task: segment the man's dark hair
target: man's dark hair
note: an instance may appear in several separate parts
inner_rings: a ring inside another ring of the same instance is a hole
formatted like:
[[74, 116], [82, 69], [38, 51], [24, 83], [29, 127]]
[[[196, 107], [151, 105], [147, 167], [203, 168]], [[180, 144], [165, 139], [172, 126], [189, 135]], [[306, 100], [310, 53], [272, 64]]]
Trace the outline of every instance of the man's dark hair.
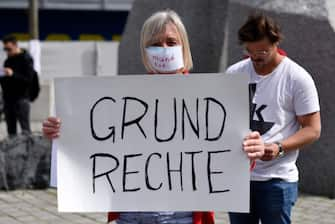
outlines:
[[10, 42], [11, 43], [17, 44], [17, 38], [13, 35], [7, 35], [3, 37], [2, 42], [5, 44]]
[[243, 26], [239, 29], [238, 34], [238, 38], [241, 45], [245, 42], [253, 42], [263, 40], [264, 38], [268, 38], [268, 39], [271, 43], [275, 43], [280, 42], [283, 38], [283, 36], [280, 30], [278, 23], [274, 21], [271, 17], [267, 16], [262, 13], [256, 13], [249, 16], [248, 19]]

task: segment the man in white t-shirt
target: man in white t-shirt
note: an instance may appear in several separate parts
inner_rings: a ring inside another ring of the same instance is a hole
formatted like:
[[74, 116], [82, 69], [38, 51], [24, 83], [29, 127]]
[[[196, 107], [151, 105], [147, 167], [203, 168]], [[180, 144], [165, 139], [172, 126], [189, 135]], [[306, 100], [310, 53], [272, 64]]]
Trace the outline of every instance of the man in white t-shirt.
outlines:
[[298, 171], [296, 165], [296, 160], [298, 156], [298, 152], [302, 147], [315, 141], [319, 138], [321, 130], [318, 95], [313, 79], [307, 71], [289, 58], [278, 53], [278, 44], [282, 39], [282, 35], [276, 22], [269, 17], [262, 14], [256, 14], [249, 17], [245, 24], [241, 27], [238, 33], [239, 40], [243, 47], [248, 58], [229, 67], [226, 73], [244, 73], [250, 77], [250, 128], [261, 133], [265, 143], [265, 154], [261, 159], [256, 161], [256, 166], [251, 173], [250, 204], [250, 213], [229, 213], [231, 224], [258, 224], [260, 220], [264, 224], [284, 224], [291, 223], [291, 209], [297, 198]]

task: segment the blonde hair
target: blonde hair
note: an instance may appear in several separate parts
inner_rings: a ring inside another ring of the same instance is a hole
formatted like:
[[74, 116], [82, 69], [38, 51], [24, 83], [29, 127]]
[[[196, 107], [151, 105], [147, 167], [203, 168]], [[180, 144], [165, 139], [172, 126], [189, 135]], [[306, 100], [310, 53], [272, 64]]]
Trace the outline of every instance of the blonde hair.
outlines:
[[140, 46], [141, 50], [142, 60], [145, 67], [149, 72], [155, 72], [155, 71], [148, 61], [146, 53], [145, 48], [149, 47], [153, 42], [156, 35], [164, 30], [167, 24], [171, 23], [175, 25], [180, 36], [182, 45], [183, 53], [184, 67], [184, 71], [188, 71], [193, 68], [193, 64], [188, 37], [186, 30], [180, 18], [177, 13], [172, 10], [164, 10], [155, 13], [147, 19], [144, 23], [142, 27], [141, 34]]

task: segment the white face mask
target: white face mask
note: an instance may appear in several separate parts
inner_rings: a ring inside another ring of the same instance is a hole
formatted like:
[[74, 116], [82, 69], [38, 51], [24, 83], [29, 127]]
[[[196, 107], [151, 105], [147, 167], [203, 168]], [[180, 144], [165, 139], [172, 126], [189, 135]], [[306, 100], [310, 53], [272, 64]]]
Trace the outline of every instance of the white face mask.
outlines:
[[163, 48], [165, 47], [157, 47], [153, 46], [146, 48], [146, 53], [149, 61], [152, 67], [158, 72], [160, 72], [165, 73], [174, 72], [184, 67], [183, 56], [182, 47], [178, 45], [178, 46], [169, 47]]

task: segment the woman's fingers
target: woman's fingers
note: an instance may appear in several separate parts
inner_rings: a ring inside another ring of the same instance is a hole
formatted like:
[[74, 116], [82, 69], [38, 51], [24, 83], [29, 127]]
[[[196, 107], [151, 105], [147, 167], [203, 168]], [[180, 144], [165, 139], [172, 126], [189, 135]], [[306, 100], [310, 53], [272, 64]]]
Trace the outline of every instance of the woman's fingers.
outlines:
[[50, 133], [46, 132], [43, 132], [44, 136], [48, 138], [48, 139], [52, 139], [51, 140], [59, 137], [60, 135], [60, 133], [58, 132], [48, 132]]
[[44, 127], [51, 128], [56, 128], [54, 129], [58, 128], [59, 129], [60, 128], [60, 124], [51, 123], [48, 121], [44, 121], [42, 125], [43, 129]]
[[59, 132], [59, 129], [51, 127], [44, 127], [42, 128], [43, 132], [43, 133], [50, 134], [56, 133]]
[[53, 117], [51, 116], [46, 119], [51, 122], [56, 122], [60, 123], [60, 118], [56, 117]]
[[59, 118], [53, 117], [48, 117], [43, 123], [43, 127], [51, 127], [60, 128], [61, 122]]
[[45, 136], [50, 139], [56, 138], [59, 137], [60, 134], [58, 129], [51, 128], [45, 127], [44, 126], [42, 130], [44, 135]]
[[58, 133], [55, 133], [51, 135], [51, 139], [54, 139], [59, 137], [60, 135], [59, 131]]
[[59, 132], [60, 130], [61, 122], [59, 118], [55, 117], [49, 117], [43, 122], [42, 127], [42, 131], [45, 136], [50, 139], [58, 138], [60, 134]]

